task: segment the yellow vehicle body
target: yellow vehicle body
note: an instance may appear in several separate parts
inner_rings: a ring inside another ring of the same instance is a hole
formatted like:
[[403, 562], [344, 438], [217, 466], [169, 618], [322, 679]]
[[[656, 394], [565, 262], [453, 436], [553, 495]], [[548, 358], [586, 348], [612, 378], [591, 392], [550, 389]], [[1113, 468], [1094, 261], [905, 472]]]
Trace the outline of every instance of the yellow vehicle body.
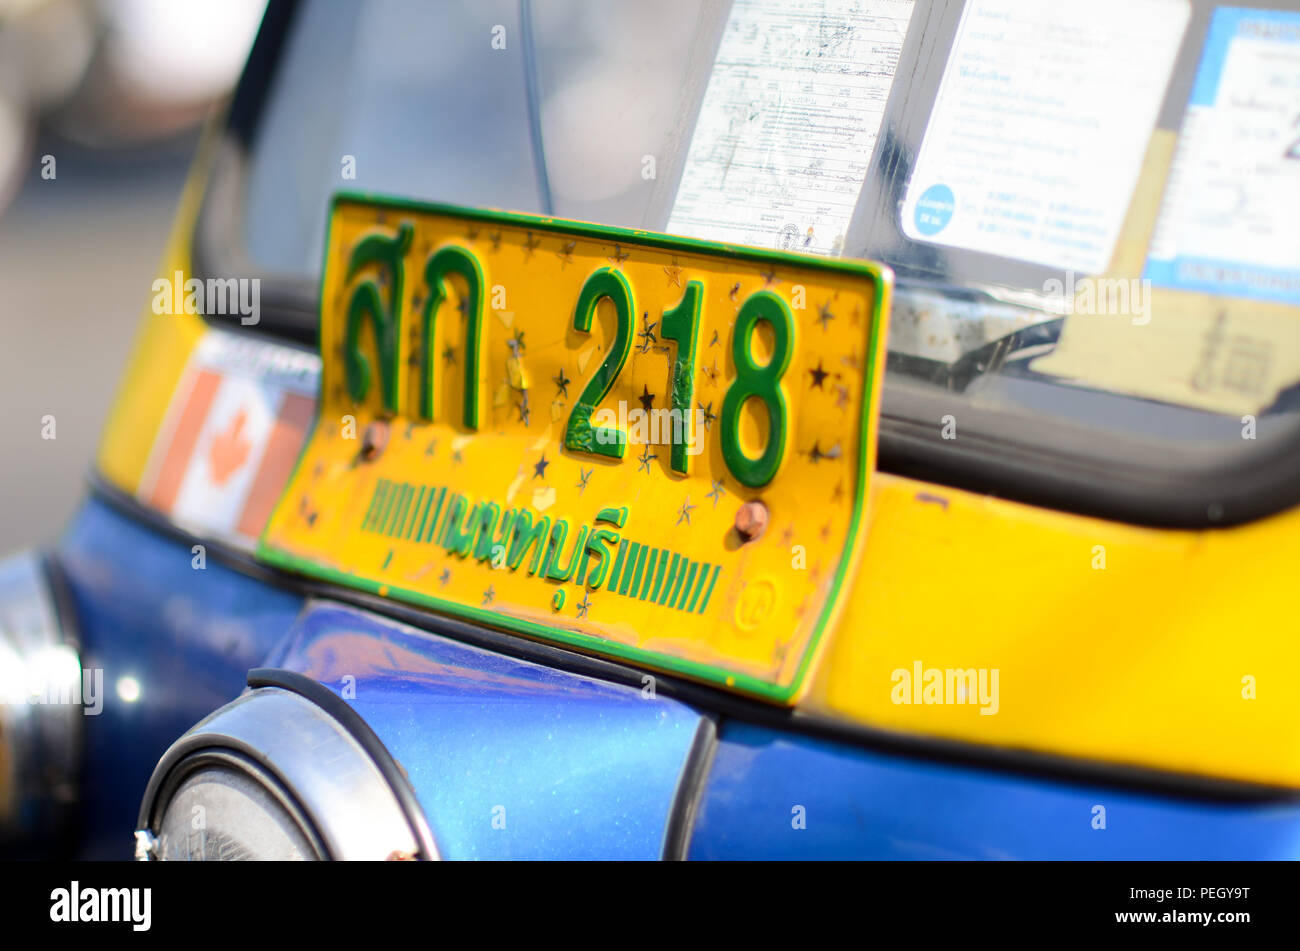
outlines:
[[[1300, 645], [1292, 631], [1294, 578], [1300, 573], [1296, 544], [1300, 515], [1294, 509], [1236, 527], [1189, 530], [1145, 528], [1041, 508], [876, 471], [870, 479], [860, 561], [844, 585], [843, 607], [809, 668], [800, 711], [878, 731], [1087, 761], [1272, 786], [1300, 788], [1300, 697], [1283, 673], [1300, 669]], [[97, 466], [111, 485], [133, 494], [187, 356], [207, 329], [201, 317], [145, 313], [132, 359], [103, 436]], [[999, 700], [994, 716], [986, 703], [926, 703], [923, 691], [900, 703], [900, 672], [972, 668], [998, 672]], [[204, 165], [201, 161], [189, 186], [160, 273], [190, 272], [189, 246]]]

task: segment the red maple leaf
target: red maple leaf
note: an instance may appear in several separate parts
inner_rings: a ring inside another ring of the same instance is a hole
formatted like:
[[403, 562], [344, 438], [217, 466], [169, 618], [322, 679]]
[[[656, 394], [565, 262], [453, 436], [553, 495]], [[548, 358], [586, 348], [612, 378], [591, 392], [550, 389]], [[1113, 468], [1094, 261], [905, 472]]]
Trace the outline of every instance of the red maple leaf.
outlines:
[[226, 429], [215, 436], [209, 450], [208, 459], [213, 483], [219, 487], [224, 485], [235, 472], [239, 470], [248, 458], [251, 442], [243, 436], [243, 430], [246, 420], [246, 412], [241, 408]]

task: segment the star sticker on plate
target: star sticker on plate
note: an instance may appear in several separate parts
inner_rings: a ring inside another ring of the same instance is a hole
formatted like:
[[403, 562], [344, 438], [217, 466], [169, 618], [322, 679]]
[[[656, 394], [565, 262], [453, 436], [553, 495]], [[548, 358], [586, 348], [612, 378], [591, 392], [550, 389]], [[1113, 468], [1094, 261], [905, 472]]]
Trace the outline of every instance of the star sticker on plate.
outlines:
[[584, 470], [580, 468], [580, 480], [575, 487], [579, 490], [580, 496], [588, 485], [589, 480], [595, 469], [586, 469]]
[[481, 603], [481, 606], [485, 607], [491, 604], [495, 597], [495, 593], [494, 586], [490, 586], [483, 594], [483, 599]]
[[523, 251], [526, 259], [530, 258], [532, 254], [540, 244], [540, 239], [535, 237], [531, 231], [527, 231], [525, 241], [523, 247]]
[[682, 287], [681, 279], [682, 269], [676, 263], [675, 257], [672, 265], [664, 266], [664, 271], [667, 277], [668, 286]]
[[439, 576], [439, 581], [441, 586], [445, 587], [449, 581], [451, 576], [451, 570], [445, 567]]
[[823, 459], [828, 459], [832, 460], [840, 458], [842, 452], [838, 443], [829, 449], [825, 451], [820, 450], [818, 442], [815, 441], [813, 447], [807, 453], [811, 462], [815, 464]]
[[657, 339], [654, 332], [659, 322], [650, 322], [648, 319], [648, 312], [643, 313], [643, 330], [637, 335], [642, 339], [642, 343], [638, 346], [638, 351], [642, 353], [648, 352]]
[[556, 376], [552, 378], [557, 387], [557, 397], [562, 396], [568, 399], [567, 387], [571, 380], [565, 376], [563, 369], [561, 368]]
[[545, 469], [551, 462], [545, 458], [544, 451], [539, 461], [534, 464], [534, 478], [540, 478], [545, 476]]
[[706, 497], [713, 499], [715, 509], [723, 494], [724, 494], [723, 483], [721, 480], [712, 480], [712, 488]]
[[817, 319], [822, 326], [823, 332], [827, 331], [829, 322], [836, 317], [830, 309], [830, 301], [825, 301], [819, 309], [819, 315]]
[[703, 403], [697, 403], [701, 415], [701, 419], [704, 424], [706, 431], [711, 431], [711, 423], [717, 419], [717, 415], [712, 412], [712, 402], [710, 401], [706, 407]]
[[449, 345], [444, 348], [442, 355], [444, 362], [449, 365], [454, 365], [456, 362], [455, 354], [453, 348]]
[[808, 370], [812, 378], [810, 386], [824, 390], [823, 383], [830, 374], [824, 370], [822, 362], [819, 360], [818, 367]]
[[[729, 292], [729, 298], [732, 302], [736, 302], [738, 293], [739, 293], [741, 286], [741, 282], [737, 281], [732, 286]], [[716, 340], [717, 333], [715, 330], [715, 342]]]
[[648, 447], [643, 447], [643, 451], [638, 460], [638, 472], [643, 470], [647, 473], [651, 472], [650, 463], [657, 459], [657, 454], [650, 454]]
[[564, 245], [556, 254], [561, 262], [561, 270], [568, 264], [573, 262], [572, 256], [576, 245], [576, 241], [571, 240]]
[[614, 266], [621, 268], [623, 263], [630, 257], [626, 252], [623, 252], [620, 245], [617, 243], [614, 245], [615, 251], [614, 255], [607, 258]]
[[638, 397], [643, 409], [648, 413], [653, 409], [654, 394], [651, 394], [648, 390], [648, 385], [643, 384], [643, 394]]
[[690, 512], [697, 506], [690, 504], [688, 495], [678, 512], [678, 518], [676, 524], [680, 525], [684, 520], [689, 526], [690, 522]]
[[508, 343], [517, 358], [525, 349], [524, 336], [524, 332], [520, 331], [517, 328]]
[[584, 592], [583, 600], [576, 605], [577, 611], [576, 617], [580, 619], [587, 617], [588, 612], [592, 604], [586, 592]]
[[716, 357], [710, 367], [701, 367], [701, 372], [705, 374], [711, 385], [717, 385], [718, 378], [720, 371], [716, 364]]
[[502, 238], [500, 230], [489, 235], [489, 237], [491, 244], [492, 253], [499, 251]]
[[765, 286], [775, 286], [781, 283], [781, 279], [777, 278], [774, 268], [769, 270], [766, 272], [761, 272], [764, 279]]
[[472, 242], [477, 240], [480, 230], [479, 228], [467, 228], [466, 234], [467, 240]]

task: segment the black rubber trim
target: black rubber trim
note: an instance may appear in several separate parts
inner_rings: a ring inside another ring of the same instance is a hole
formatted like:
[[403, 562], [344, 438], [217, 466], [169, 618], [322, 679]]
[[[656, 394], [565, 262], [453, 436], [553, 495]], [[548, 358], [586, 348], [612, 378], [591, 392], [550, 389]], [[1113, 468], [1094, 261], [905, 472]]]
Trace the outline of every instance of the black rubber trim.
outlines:
[[[755, 725], [852, 745], [916, 761], [936, 761], [969, 768], [991, 770], [1064, 785], [1084, 783], [1194, 801], [1226, 803], [1300, 803], [1300, 788], [1182, 773], [1130, 764], [1088, 760], [1020, 748], [992, 746], [867, 727], [780, 707], [656, 672], [656, 691], [700, 710]], [[164, 516], [92, 473], [90, 489], [99, 500], [185, 544], [204, 543], [210, 557], [238, 572], [304, 597], [349, 604], [456, 641], [570, 672], [640, 688], [647, 671], [444, 616], [436, 615], [361, 591], [339, 587], [289, 573], [257, 561], [252, 554], [221, 541], [194, 536], [169, 522]]]
[[228, 131], [244, 146], [250, 146], [260, 113], [298, 7], [298, 0], [272, 0], [267, 5], [244, 68], [237, 83], [228, 115]]
[[685, 860], [689, 857], [689, 847], [699, 806], [704, 794], [717, 746], [717, 721], [708, 714], [702, 716], [686, 758], [674, 796], [665, 830], [663, 858], [670, 861]]
[[390, 787], [410, 826], [420, 851], [419, 859], [432, 860], [439, 856], [427, 818], [405, 772], [370, 726], [347, 702], [323, 684], [298, 672], [279, 668], [259, 667], [249, 671], [246, 682], [250, 688], [277, 687], [298, 695], [314, 703], [346, 730], [370, 757]]
[[[38, 842], [40, 852], [30, 857], [72, 859], [82, 839], [85, 826], [84, 808], [87, 745], [85, 717], [78, 717], [75, 740], [73, 773], [66, 777], [66, 784], [72, 788], [70, 797], [50, 798], [51, 809], [54, 813], [52, 833], [47, 841]], [[53, 552], [40, 550], [37, 554], [40, 571], [55, 612], [55, 620], [62, 644], [74, 651], [80, 664], [85, 663], [78, 616], [65, 570]]]
[[[944, 404], [940, 393], [919, 400], [908, 380], [901, 380], [885, 393], [879, 423], [879, 454], [881, 470], [926, 482], [1086, 516], [1158, 528], [1189, 529], [1224, 528], [1253, 521], [1292, 507], [1300, 500], [1300, 420], [1265, 418], [1263, 425], [1281, 430], [1252, 447], [1246, 455], [1217, 443], [1159, 445], [1136, 436], [1074, 426], [1065, 436], [1066, 423], [1049, 417], [953, 406], [968, 426], [957, 439], [942, 439], [937, 412], [920, 413], [937, 421], [932, 425], [899, 413], [899, 405], [935, 410]], [[978, 430], [968, 423], [975, 416], [982, 417]], [[1065, 441], [1078, 452], [1062, 450]]]
[[82, 648], [79, 620], [66, 572], [55, 552], [42, 552], [40, 559], [41, 568], [55, 609], [56, 617], [62, 639], [66, 645], [74, 649], [80, 656]]
[[238, 82], [209, 171], [192, 234], [191, 269], [198, 279], [239, 277], [260, 280], [262, 317], [256, 325], [245, 326], [222, 317], [204, 316], [212, 326], [237, 327], [239, 332], [266, 336], [278, 341], [301, 344], [316, 351], [318, 282], [287, 274], [263, 273], [246, 253], [242, 232], [247, 156], [254, 143], [263, 105], [300, 4], [297, 0], [269, 0], [244, 72]]

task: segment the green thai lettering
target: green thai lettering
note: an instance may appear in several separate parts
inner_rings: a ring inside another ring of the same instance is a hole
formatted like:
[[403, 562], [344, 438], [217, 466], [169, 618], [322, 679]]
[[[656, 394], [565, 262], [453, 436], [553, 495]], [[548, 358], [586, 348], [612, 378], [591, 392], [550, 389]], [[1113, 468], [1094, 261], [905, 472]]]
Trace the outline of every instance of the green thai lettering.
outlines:
[[568, 523], [562, 519], [556, 521], [552, 529], [551, 541], [545, 561], [543, 575], [548, 579], [562, 582], [567, 581], [572, 577], [584, 549], [589, 530], [584, 524], [576, 536], [566, 567], [562, 563], [561, 552], [568, 533]]
[[514, 535], [507, 558], [507, 565], [512, 570], [516, 570], [529, 550], [533, 551], [528, 570], [530, 574], [536, 574], [550, 535], [551, 519], [547, 516], [542, 516], [534, 522], [531, 513], [526, 510], [520, 510], [515, 517]]
[[493, 544], [493, 536], [500, 513], [500, 507], [495, 503], [485, 503], [474, 526], [475, 537], [473, 551], [476, 560], [483, 561], [491, 557], [491, 551]]
[[[349, 260], [346, 279], [349, 283], [359, 273], [368, 267], [377, 266], [387, 273], [381, 278], [367, 277], [353, 289], [345, 320], [344, 362], [346, 383], [350, 395], [355, 402], [362, 402], [367, 396], [373, 375], [370, 361], [361, 351], [361, 331], [366, 322], [370, 324], [375, 340], [383, 406], [388, 413], [396, 414], [401, 411], [398, 382], [399, 373], [404, 270], [404, 257], [412, 242], [414, 231], [410, 223], [402, 223], [396, 235], [378, 233], [368, 235], [358, 243]], [[381, 287], [381, 280], [388, 285], [387, 301]]]
[[[593, 590], [599, 589], [602, 585], [610, 567], [612, 557], [610, 546], [619, 543], [619, 533], [606, 529], [595, 529], [589, 534], [578, 572], [577, 583], [582, 584]], [[593, 555], [600, 560], [588, 574], [588, 562]]]

